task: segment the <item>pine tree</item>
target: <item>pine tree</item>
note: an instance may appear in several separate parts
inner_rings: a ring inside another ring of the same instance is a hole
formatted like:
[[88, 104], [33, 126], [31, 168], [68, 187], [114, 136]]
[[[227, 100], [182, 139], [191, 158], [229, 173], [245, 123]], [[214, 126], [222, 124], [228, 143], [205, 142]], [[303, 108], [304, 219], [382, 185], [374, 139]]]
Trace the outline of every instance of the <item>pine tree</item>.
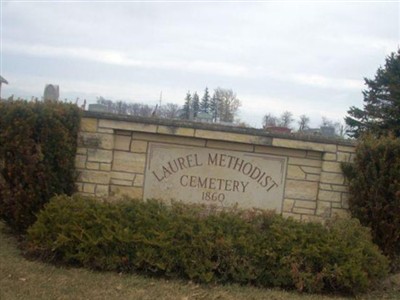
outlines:
[[188, 91], [185, 98], [185, 102], [183, 107], [182, 112], [181, 118], [186, 119], [190, 119], [191, 113], [191, 103], [192, 101], [190, 91]]
[[346, 123], [350, 128], [347, 133], [353, 137], [358, 137], [364, 132], [369, 132], [377, 136], [385, 135], [391, 131], [395, 136], [400, 137], [400, 48], [397, 53], [393, 53], [386, 58], [385, 66], [378, 69], [374, 79], [364, 79], [368, 88], [363, 91], [364, 101], [364, 108], [351, 107], [348, 112], [349, 116], [345, 118]]
[[200, 100], [198, 95], [196, 91], [193, 95], [192, 100], [192, 107], [193, 117], [195, 118], [199, 112], [200, 110]]
[[219, 106], [219, 100], [217, 98], [215, 93], [214, 93], [211, 99], [209, 109], [209, 113], [211, 113], [213, 122], [217, 122], [216, 121], [219, 116], [218, 108]]
[[208, 87], [206, 87], [204, 93], [204, 94], [201, 100], [200, 107], [200, 111], [206, 113], [210, 112], [209, 111], [210, 105], [210, 97], [208, 89]]

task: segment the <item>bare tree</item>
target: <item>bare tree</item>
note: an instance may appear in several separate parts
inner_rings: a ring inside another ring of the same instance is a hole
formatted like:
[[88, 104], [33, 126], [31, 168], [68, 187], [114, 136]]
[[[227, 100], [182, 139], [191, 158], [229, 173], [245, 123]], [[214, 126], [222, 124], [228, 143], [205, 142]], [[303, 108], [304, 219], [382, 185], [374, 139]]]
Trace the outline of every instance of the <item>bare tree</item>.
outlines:
[[278, 120], [276, 116], [275, 116], [270, 113], [267, 113], [263, 118], [263, 127], [265, 128], [269, 127], [273, 127], [277, 125]]
[[279, 125], [283, 127], [290, 128], [291, 123], [294, 121], [293, 116], [292, 118], [293, 114], [291, 112], [287, 111], [286, 111], [284, 112], [283, 112], [279, 120]]
[[164, 118], [171, 119], [178, 118], [179, 110], [179, 105], [172, 103], [167, 103], [159, 108], [159, 117]]
[[310, 118], [303, 114], [304, 115], [301, 115], [299, 120], [298, 122], [299, 126], [299, 130], [300, 132], [306, 130], [304, 129], [308, 129], [309, 127]]
[[217, 88], [214, 92], [214, 96], [217, 101], [217, 106], [218, 104], [217, 110], [218, 116], [220, 119], [220, 121], [227, 122], [233, 122], [236, 115], [241, 104], [240, 100], [237, 98], [235, 93], [230, 89]]

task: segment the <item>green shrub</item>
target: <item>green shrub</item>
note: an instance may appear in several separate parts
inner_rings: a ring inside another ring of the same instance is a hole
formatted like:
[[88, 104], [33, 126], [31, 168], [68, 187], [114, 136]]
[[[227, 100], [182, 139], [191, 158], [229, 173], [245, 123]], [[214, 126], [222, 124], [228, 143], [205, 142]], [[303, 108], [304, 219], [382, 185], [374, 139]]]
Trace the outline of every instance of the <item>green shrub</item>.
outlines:
[[310, 292], [340, 291], [346, 293], [356, 293], [364, 291], [375, 284], [387, 274], [387, 260], [372, 242], [368, 231], [355, 220], [336, 222], [327, 227], [318, 224], [302, 223], [264, 211], [232, 211], [220, 212], [174, 202], [171, 207], [154, 200], [145, 202], [127, 199], [118, 203], [112, 204], [92, 198], [57, 196], [52, 199], [39, 214], [36, 222], [28, 231], [28, 253], [50, 260], [101, 270], [112, 270], [129, 272], [136, 271], [173, 277], [188, 278], [198, 282], [242, 283], [265, 287], [278, 287]]
[[72, 194], [75, 190], [75, 172], [74, 165], [77, 143], [77, 135], [79, 127], [80, 113], [78, 108], [74, 105], [57, 102], [30, 102], [18, 100], [19, 101], [0, 101], [0, 216], [15, 232], [22, 233], [37, 219], [35, 215], [51, 197], [57, 194]]
[[366, 136], [360, 140], [356, 150], [355, 163], [343, 165], [343, 170], [349, 182], [350, 197], [349, 202], [350, 209], [352, 216], [358, 218], [363, 225], [372, 228], [372, 233], [373, 241], [380, 246], [383, 252], [393, 259], [393, 268], [399, 268], [400, 256], [400, 139], [393, 137], [385, 137], [375, 138], [371, 136]]

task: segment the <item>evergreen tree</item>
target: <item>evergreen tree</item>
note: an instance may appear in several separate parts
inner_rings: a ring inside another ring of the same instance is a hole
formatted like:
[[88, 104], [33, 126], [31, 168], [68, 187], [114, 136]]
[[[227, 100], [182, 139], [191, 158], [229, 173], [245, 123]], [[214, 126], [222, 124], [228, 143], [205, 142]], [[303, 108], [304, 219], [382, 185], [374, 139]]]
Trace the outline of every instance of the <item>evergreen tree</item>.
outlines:
[[188, 91], [185, 98], [185, 102], [182, 111], [182, 115], [180, 116], [184, 119], [190, 119], [191, 115], [191, 103], [192, 101], [190, 92]]
[[199, 112], [200, 110], [200, 100], [198, 95], [196, 91], [193, 95], [192, 100], [192, 107], [193, 117], [195, 118]]
[[218, 108], [219, 106], [219, 98], [218, 100], [215, 93], [214, 93], [211, 99], [209, 109], [209, 113], [211, 113], [213, 122], [217, 122], [216, 121], [219, 116]]
[[210, 112], [209, 111], [210, 105], [210, 97], [208, 89], [208, 87], [206, 87], [204, 93], [204, 94], [201, 100], [200, 107], [200, 111], [206, 113]]
[[390, 130], [395, 136], [400, 137], [400, 48], [397, 53], [393, 53], [386, 58], [385, 66], [378, 69], [374, 79], [364, 79], [368, 88], [363, 91], [364, 101], [364, 108], [351, 107], [348, 112], [349, 116], [345, 118], [346, 123], [350, 128], [347, 133], [353, 137], [358, 137], [364, 132], [369, 132], [377, 136], [386, 135]]

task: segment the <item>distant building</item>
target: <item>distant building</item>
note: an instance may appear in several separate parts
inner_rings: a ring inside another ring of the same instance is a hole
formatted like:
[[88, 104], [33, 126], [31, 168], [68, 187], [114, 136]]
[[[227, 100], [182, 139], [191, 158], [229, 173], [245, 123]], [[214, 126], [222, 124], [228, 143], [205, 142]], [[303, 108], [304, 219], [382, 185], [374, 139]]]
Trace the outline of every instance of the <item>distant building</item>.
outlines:
[[320, 128], [308, 128], [303, 130], [299, 133], [307, 135], [319, 136], [321, 135], [321, 131]]
[[331, 126], [322, 126], [320, 127], [322, 136], [329, 137], [334, 137], [335, 135], [335, 128]]
[[48, 84], [45, 86], [43, 99], [46, 101], [58, 101], [59, 99], [59, 86], [57, 85], [52, 84]]
[[108, 109], [106, 105], [100, 104], [89, 104], [88, 109], [89, 111], [102, 112], [108, 112]]
[[0, 100], [1, 98], [1, 86], [4, 82], [4, 84], [8, 84], [8, 81], [5, 79], [0, 75]]
[[213, 121], [213, 116], [211, 114], [204, 112], [199, 112], [195, 118], [195, 121], [203, 122], [208, 123], [212, 123]]
[[322, 126], [319, 128], [312, 128], [304, 129], [301, 133], [301, 134], [317, 136], [330, 137], [336, 137], [335, 128], [331, 126]]

